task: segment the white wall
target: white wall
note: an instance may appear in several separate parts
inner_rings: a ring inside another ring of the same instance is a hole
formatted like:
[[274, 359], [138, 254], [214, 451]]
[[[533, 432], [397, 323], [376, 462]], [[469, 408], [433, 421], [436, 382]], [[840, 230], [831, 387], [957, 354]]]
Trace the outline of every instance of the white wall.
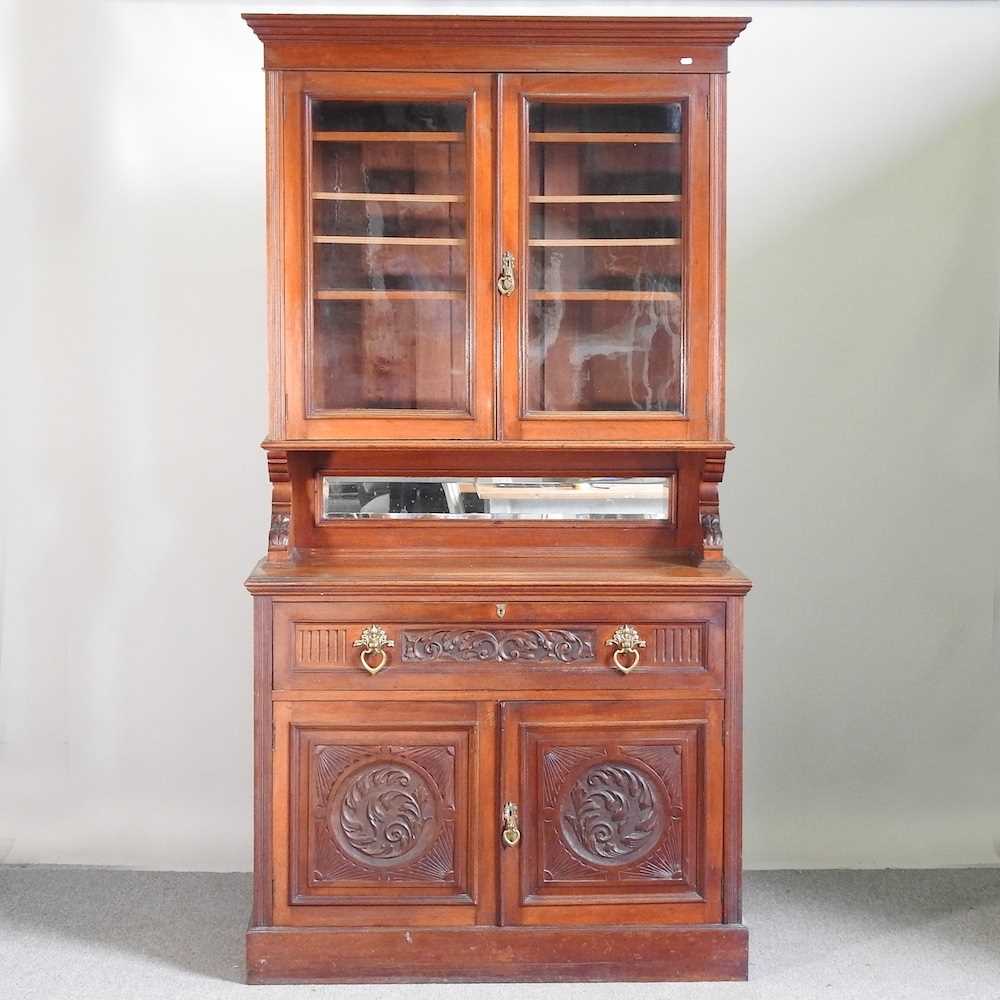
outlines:
[[[997, 331], [1000, 318], [1000, 7], [995, 3], [674, 5], [575, 3], [296, 4], [294, 9], [554, 13], [750, 13], [756, 20], [732, 50], [730, 160], [729, 434], [737, 443], [722, 494], [729, 553], [756, 581], [747, 612], [746, 859], [749, 866], [888, 866], [995, 863], [1000, 846], [998, 684], [992, 632], [996, 583]], [[250, 837], [250, 602], [240, 583], [264, 547], [269, 495], [259, 442], [264, 432], [263, 91], [260, 47], [230, 2], [24, 2], [3, 8], [4, 269], [2, 563], [0, 658], [0, 857], [10, 861], [220, 869], [248, 868]]]

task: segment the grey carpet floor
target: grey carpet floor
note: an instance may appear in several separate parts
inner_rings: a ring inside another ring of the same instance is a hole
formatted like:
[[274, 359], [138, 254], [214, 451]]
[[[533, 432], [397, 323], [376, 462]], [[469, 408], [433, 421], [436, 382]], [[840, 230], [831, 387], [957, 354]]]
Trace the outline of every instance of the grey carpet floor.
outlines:
[[249, 908], [249, 877], [242, 874], [164, 873], [94, 869], [0, 866], [0, 1000], [137, 1000], [230, 998], [295, 1000], [305, 996], [357, 1000], [637, 1000], [813, 1000], [925, 1000], [1000, 1000], [1000, 869], [910, 871], [749, 872], [746, 882], [745, 919], [751, 929], [751, 981], [739, 984], [658, 984], [346, 986], [247, 987], [243, 983], [242, 937]]

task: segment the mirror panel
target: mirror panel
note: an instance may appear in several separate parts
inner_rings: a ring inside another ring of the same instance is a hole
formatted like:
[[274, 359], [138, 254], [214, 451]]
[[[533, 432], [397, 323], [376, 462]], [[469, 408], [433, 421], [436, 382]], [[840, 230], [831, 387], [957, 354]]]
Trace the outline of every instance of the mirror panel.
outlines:
[[343, 477], [323, 475], [321, 521], [348, 519], [559, 520], [671, 521], [674, 477], [561, 477]]

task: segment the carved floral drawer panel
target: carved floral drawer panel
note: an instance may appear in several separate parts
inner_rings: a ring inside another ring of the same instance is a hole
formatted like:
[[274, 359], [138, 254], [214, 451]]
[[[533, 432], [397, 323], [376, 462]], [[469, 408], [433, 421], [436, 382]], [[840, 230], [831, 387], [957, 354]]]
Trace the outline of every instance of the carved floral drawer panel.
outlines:
[[[428, 605], [420, 608], [336, 606], [326, 602], [281, 603], [274, 607], [274, 685], [277, 690], [305, 689], [394, 690], [435, 688], [444, 675], [461, 678], [463, 687], [486, 689], [502, 685], [525, 689], [538, 685], [571, 687], [583, 681], [612, 688], [662, 686], [665, 681], [681, 690], [718, 693], [724, 686], [725, 642], [725, 602], [691, 601], [645, 606], [597, 604], [590, 607], [538, 605], [535, 620], [514, 621], [491, 608], [492, 621], [475, 605], [481, 617], [463, 621], [468, 606]], [[399, 611], [411, 611], [412, 620], [404, 620]], [[573, 613], [561, 621], [558, 611]]]

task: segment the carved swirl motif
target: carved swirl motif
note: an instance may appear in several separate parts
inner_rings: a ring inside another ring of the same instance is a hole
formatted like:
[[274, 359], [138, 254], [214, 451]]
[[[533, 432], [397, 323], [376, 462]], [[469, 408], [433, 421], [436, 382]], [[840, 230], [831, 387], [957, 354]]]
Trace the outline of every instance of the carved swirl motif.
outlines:
[[403, 661], [446, 660], [464, 662], [485, 661], [508, 662], [524, 661], [535, 662], [553, 661], [570, 662], [592, 660], [594, 656], [594, 633], [590, 631], [515, 629], [503, 630], [469, 629], [460, 631], [438, 630], [404, 633]]
[[331, 804], [329, 827], [345, 852], [366, 863], [401, 864], [409, 861], [428, 847], [435, 831], [436, 798], [426, 779], [415, 770], [394, 760], [363, 765], [347, 776]]
[[662, 798], [657, 781], [633, 763], [608, 762], [593, 765], [574, 781], [568, 784], [561, 797], [559, 810], [561, 835], [573, 852], [591, 863], [603, 865], [619, 865], [634, 862], [654, 849], [661, 837], [664, 819]]
[[721, 548], [723, 544], [720, 515], [716, 512], [702, 513], [701, 518], [700, 517], [703, 534], [703, 542], [706, 547]]
[[271, 522], [269, 534], [269, 548], [287, 548], [290, 523], [290, 515], [286, 512], [273, 512], [271, 518]]

